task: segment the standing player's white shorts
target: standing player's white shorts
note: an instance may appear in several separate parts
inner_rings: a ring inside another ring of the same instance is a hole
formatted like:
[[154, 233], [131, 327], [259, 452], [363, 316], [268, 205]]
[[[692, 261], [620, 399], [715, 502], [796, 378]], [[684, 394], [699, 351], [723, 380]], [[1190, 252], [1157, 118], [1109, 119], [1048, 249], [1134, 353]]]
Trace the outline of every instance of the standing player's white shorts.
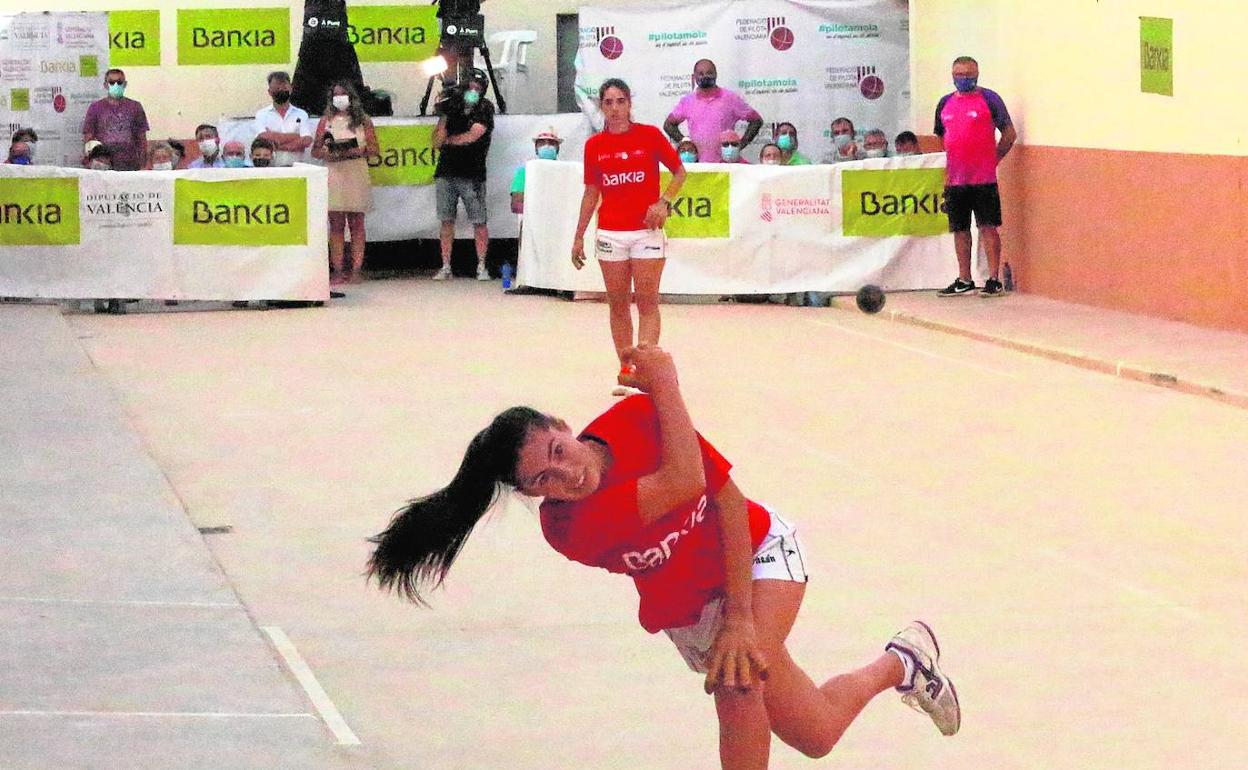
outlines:
[[[752, 569], [753, 580], [769, 579], [803, 583], [809, 582], [800, 542], [797, 538], [796, 528], [773, 511], [769, 511], [772, 526], [755, 553]], [[716, 598], [704, 606], [699, 621], [693, 625], [665, 630], [691, 669], [699, 673], [707, 673], [711, 648], [722, 626], [723, 618], [722, 608], [723, 598]]]
[[630, 259], [665, 259], [666, 236], [662, 229], [653, 230], [617, 231], [599, 229], [596, 233], [595, 242], [595, 256], [600, 261], [626, 261]]

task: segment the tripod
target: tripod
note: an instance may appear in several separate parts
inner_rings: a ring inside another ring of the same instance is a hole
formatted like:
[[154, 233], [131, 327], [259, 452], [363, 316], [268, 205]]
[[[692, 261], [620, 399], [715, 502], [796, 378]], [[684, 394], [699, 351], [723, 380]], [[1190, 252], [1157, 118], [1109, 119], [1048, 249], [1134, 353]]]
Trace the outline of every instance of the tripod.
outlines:
[[484, 18], [480, 14], [470, 18], [442, 18], [442, 43], [438, 53], [447, 60], [448, 68], [446, 73], [429, 77], [420, 106], [420, 116], [426, 115], [435, 79], [441, 76], [444, 86], [449, 82], [453, 85], [466, 83], [473, 68], [474, 50], [479, 50], [485, 63], [488, 78], [497, 100], [498, 112], [503, 115], [507, 111], [504, 97], [499, 87], [488, 49], [483, 36]]

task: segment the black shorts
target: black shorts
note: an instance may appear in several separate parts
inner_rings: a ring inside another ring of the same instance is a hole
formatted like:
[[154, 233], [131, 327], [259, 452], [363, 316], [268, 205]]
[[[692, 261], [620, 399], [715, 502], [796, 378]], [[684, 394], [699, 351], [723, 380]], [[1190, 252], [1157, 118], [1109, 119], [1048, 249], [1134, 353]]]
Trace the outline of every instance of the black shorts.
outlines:
[[1002, 224], [1001, 204], [997, 183], [981, 185], [951, 186], [946, 188], [946, 205], [950, 232], [962, 232], [971, 230], [972, 214], [978, 227], [996, 227]]

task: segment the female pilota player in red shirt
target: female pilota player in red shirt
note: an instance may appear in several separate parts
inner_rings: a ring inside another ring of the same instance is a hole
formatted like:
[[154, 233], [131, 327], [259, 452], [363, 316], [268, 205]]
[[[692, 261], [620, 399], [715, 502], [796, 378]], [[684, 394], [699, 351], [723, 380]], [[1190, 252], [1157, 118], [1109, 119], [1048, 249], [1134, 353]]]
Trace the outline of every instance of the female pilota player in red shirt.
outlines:
[[[678, 154], [658, 127], [631, 122], [631, 92], [625, 81], [614, 78], [606, 80], [599, 89], [600, 105], [605, 117], [604, 130], [589, 138], [584, 149], [584, 191], [572, 251], [572, 263], [579, 271], [585, 263], [584, 236], [596, 208], [598, 217], [594, 251], [602, 271], [608, 300], [611, 335], [621, 366], [618, 383], [627, 386], [635, 385], [622, 353], [634, 345], [631, 298], [635, 296], [638, 309], [637, 342], [657, 345], [660, 336], [659, 285], [665, 262], [666, 240], [663, 227], [687, 174]], [[672, 172], [672, 178], [660, 197], [660, 162]]]
[[539, 519], [547, 542], [569, 559], [632, 577], [640, 596], [639, 620], [649, 632], [665, 631], [693, 670], [705, 674], [704, 689], [714, 694], [720, 729], [720, 760], [724, 770], [767, 768], [771, 733], [811, 758], [825, 756], [869, 701], [891, 687], [901, 692], [903, 701], [929, 715], [943, 734], [952, 735], [960, 728], [960, 711], [953, 683], [939, 669], [940, 650], [930, 627], [916, 620], [893, 637], [879, 656], [863, 667], [816, 685], [791, 658], [784, 644], [806, 590], [805, 562], [793, 527], [780, 516], [744, 497], [729, 475], [730, 463], [696, 432], [682, 398], [672, 357], [657, 347], [641, 346], [622, 351], [647, 393], [621, 400], [577, 435], [561, 420], [522, 406], [505, 410], [471, 441], [456, 476], [445, 488], [409, 503], [373, 541], [376, 546], [367, 569], [384, 590], [395, 590], [417, 604], [425, 604], [423, 593], [440, 585], [476, 524], [506, 487], [542, 500]]

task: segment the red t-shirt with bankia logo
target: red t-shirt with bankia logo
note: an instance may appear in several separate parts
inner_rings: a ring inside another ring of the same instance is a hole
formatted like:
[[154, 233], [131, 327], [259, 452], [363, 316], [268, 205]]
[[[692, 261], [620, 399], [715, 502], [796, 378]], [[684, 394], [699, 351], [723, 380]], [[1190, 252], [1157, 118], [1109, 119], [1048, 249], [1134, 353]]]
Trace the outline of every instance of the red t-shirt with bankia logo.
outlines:
[[[643, 394], [624, 399], [592, 422], [580, 435], [605, 441], [613, 460], [596, 493], [576, 502], [544, 502], [540, 508], [542, 531], [550, 546], [569, 559], [632, 577], [640, 596], [639, 621], [651, 633], [697, 623], [704, 604], [724, 593], [725, 572], [718, 511], [712, 498], [728, 481], [731, 464], [699, 434], [707, 485], [706, 492], [687, 501], [645, 526], [638, 515], [637, 481], [659, 468], [661, 444], [658, 416], [651, 398]], [[752, 550], [756, 550], [770, 529], [770, 514], [760, 504], [747, 500]]]
[[633, 124], [623, 133], [599, 132], [586, 141], [584, 152], [584, 183], [598, 187], [601, 192], [601, 204], [598, 214], [598, 227], [603, 230], [620, 231], [646, 230], [644, 219], [647, 208], [658, 200], [660, 193], [659, 162], [673, 172], [683, 168], [679, 155], [659, 129], [652, 125]]

